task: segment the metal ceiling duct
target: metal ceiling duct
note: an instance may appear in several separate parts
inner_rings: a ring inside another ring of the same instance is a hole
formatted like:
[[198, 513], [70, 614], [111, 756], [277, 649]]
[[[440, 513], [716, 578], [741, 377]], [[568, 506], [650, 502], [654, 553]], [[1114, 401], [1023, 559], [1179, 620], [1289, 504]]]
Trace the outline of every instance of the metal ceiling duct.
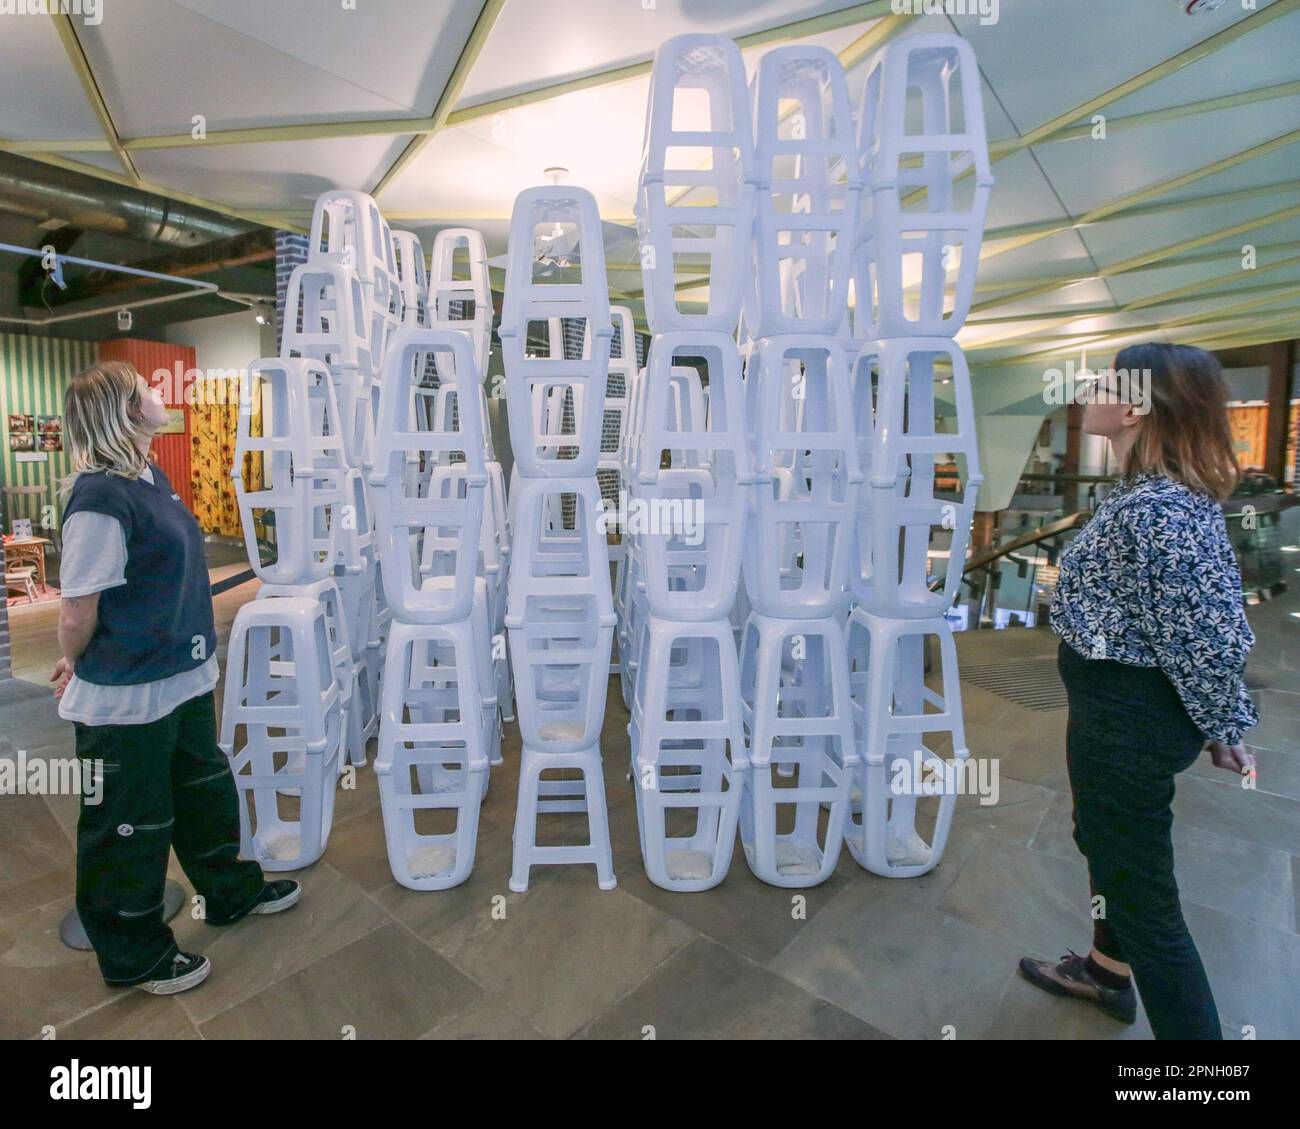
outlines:
[[190, 247], [256, 230], [254, 225], [135, 189], [95, 180], [72, 171], [27, 160], [11, 154], [0, 154], [0, 210], [27, 216], [37, 222], [62, 221], [77, 228], [163, 246]]

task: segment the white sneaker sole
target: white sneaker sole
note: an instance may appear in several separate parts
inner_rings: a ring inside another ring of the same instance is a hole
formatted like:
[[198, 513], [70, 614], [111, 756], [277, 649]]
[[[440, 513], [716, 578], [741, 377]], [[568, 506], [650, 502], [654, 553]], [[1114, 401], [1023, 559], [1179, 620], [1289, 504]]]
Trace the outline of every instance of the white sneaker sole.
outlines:
[[249, 915], [258, 914], [271, 914], [280, 912], [287, 909], [296, 904], [301, 895], [302, 889], [299, 884], [291, 893], [273, 901], [259, 904], [249, 911]]
[[198, 986], [209, 976], [212, 967], [210, 961], [205, 959], [199, 967], [184, 976], [166, 980], [147, 981], [134, 986], [150, 994], [162, 996], [180, 993]]

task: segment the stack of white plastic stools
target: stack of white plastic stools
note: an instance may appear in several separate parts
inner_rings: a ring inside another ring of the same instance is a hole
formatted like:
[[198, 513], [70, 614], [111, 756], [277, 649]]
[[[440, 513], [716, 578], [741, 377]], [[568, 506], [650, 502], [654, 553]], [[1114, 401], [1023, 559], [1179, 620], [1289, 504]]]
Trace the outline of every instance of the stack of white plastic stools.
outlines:
[[[856, 496], [861, 487], [843, 351], [832, 337], [792, 335], [759, 339], [747, 372], [747, 396], [752, 414], [755, 468], [762, 480], [756, 489], [744, 555], [745, 589], [752, 608], [742, 641], [741, 675], [752, 766], [751, 785], [742, 813], [741, 834], [750, 866], [763, 881], [782, 886], [809, 886], [825, 881], [838, 861], [855, 754], [844, 633], [839, 612], [847, 576]], [[797, 412], [782, 411], [783, 401], [795, 402]], [[782, 462], [793, 459], [796, 473]]]
[[286, 318], [281, 347], [282, 355], [311, 357], [328, 364], [335, 385], [349, 465], [359, 467], [364, 460], [371, 430], [371, 393], [375, 362], [369, 335], [370, 315], [365, 290], [355, 269], [322, 256], [294, 268], [286, 289]]
[[493, 309], [485, 245], [481, 232], [470, 228], [448, 228], [440, 231], [435, 237], [428, 288], [431, 325], [441, 329], [456, 329], [468, 334], [472, 341], [480, 378], [487, 378]]
[[[464, 332], [471, 340], [480, 380], [486, 380], [490, 358], [493, 305], [484, 239], [479, 231], [469, 228], [446, 228], [436, 234], [429, 279], [430, 324], [436, 328]], [[484, 450], [489, 481], [490, 503], [485, 509], [482, 571], [488, 585], [490, 619], [492, 626], [492, 657], [496, 696], [503, 719], [513, 720], [513, 691], [508, 653], [504, 646], [505, 630], [506, 581], [510, 548], [506, 512], [507, 502], [504, 472], [494, 452], [485, 391], [481, 388]]]
[[[332, 595], [333, 633], [317, 587], [328, 583], [334, 565], [346, 467], [333, 384], [324, 363], [306, 358], [270, 359], [251, 364], [249, 394], [242, 399], [232, 473], [250, 561], [269, 598], [242, 607], [232, 628], [223, 709], [221, 746], [230, 759], [241, 796], [242, 849], [268, 869], [294, 869], [311, 864], [322, 853], [328, 836], [345, 727], [345, 696], [340, 683], [348, 662], [341, 627], [342, 603]], [[275, 531], [276, 559], [265, 563], [261, 558], [258, 529]], [[246, 465], [255, 477], [245, 482]], [[297, 595], [311, 590], [313, 599]]]
[[[730, 865], [747, 772], [735, 638], [729, 618], [735, 601], [752, 472], [747, 442], [740, 359], [734, 337], [750, 270], [749, 248], [754, 216], [753, 140], [743, 58], [734, 42], [715, 35], [689, 34], [662, 43], [652, 66], [636, 209], [647, 320], [654, 335], [646, 367], [635, 379], [629, 406], [623, 474], [631, 497], [627, 559], [620, 579], [620, 676], [631, 713], [632, 766], [643, 860], [650, 880], [669, 890], [701, 890], [721, 883]], [[702, 312], [678, 304], [678, 274], [708, 274], [708, 300]]]
[[746, 387], [755, 468], [762, 476], [746, 541], [744, 575], [751, 609], [741, 642], [741, 678], [752, 765], [751, 784], [742, 812], [741, 834], [750, 868], [767, 883], [810, 887], [827, 879], [838, 861], [856, 756], [842, 611], [861, 478], [844, 347], [837, 336], [844, 320], [861, 184], [844, 72], [836, 56], [821, 48], [798, 45], [771, 51], [761, 59], [754, 82], [756, 211], [754, 231], [754, 280], [744, 316], [749, 342]]
[[[739, 579], [749, 493], [753, 482], [746, 432], [740, 360], [734, 340], [724, 333], [670, 332], [654, 336], [645, 381], [639, 384], [638, 431], [629, 441], [639, 450], [631, 478], [632, 504], [643, 517], [635, 543], [645, 614], [633, 638], [639, 643], [629, 729], [642, 853], [647, 875], [661, 888], [690, 891], [716, 887], [729, 870], [748, 770], [734, 634], [728, 617]], [[689, 358], [702, 365], [708, 380], [707, 408], [700, 392], [700, 375], [682, 363]], [[685, 369], [694, 380], [673, 380], [676, 369]]]
[[[470, 340], [460, 332], [406, 326], [390, 339], [382, 378], [371, 475], [376, 540], [389, 610], [378, 751], [374, 766], [379, 782], [390, 866], [397, 882], [412, 889], [444, 889], [464, 882], [473, 868], [479, 809], [487, 783], [488, 755], [482, 706], [480, 654], [486, 641], [474, 638], [487, 630], [484, 582], [477, 574], [480, 535], [488, 477], [484, 467], [478, 379]], [[456, 389], [455, 429], [421, 426], [437, 416], [416, 413], [417, 390], [428, 368], [431, 354], [440, 382]], [[418, 467], [444, 462], [454, 453], [465, 459], [460, 490], [430, 490]], [[437, 538], [437, 553], [425, 551], [429, 538]]]
[[387, 339], [402, 321], [402, 290], [393, 235], [373, 198], [359, 191], [331, 190], [318, 197], [314, 208], [309, 247], [309, 262], [317, 264], [336, 263], [355, 272], [362, 288], [368, 317], [366, 337], [377, 366], [382, 361]]
[[[955, 647], [945, 614], [957, 594], [980, 477], [968, 367], [954, 337], [970, 309], [991, 180], [989, 171], [979, 74], [972, 50], [958, 35], [933, 34], [900, 39], [881, 49], [869, 66], [859, 121], [860, 164], [870, 189], [862, 203], [855, 260], [855, 336], [862, 343], [853, 374], [863, 450], [869, 469], [851, 583], [855, 605], [849, 626], [855, 718], [863, 760], [847, 835], [851, 853], [865, 868], [887, 877], [910, 877], [933, 869], [943, 852], [968, 751], [965, 744]], [[931, 591], [927, 565], [932, 536], [949, 532], [946, 575], [941, 590]], [[952, 394], [954, 428], [936, 431], [936, 394], [941, 386]], [[925, 642], [934, 638], [941, 694], [925, 685]], [[918, 823], [918, 797], [936, 799], [928, 841]], [[951, 461], [956, 464], [957, 490], [940, 491], [936, 469]], [[931, 747], [941, 742], [952, 745], [949, 763]], [[909, 114], [908, 91], [920, 94]]]
[[[526, 890], [532, 865], [594, 863], [602, 890], [615, 887], [600, 751], [614, 621], [605, 528], [597, 479], [612, 324], [610, 320], [601, 224], [594, 198], [585, 190], [561, 185], [526, 189], [516, 200], [511, 223], [508, 265], [500, 331], [507, 387], [507, 410], [515, 467], [510, 490], [511, 548], [506, 620], [522, 744], [511, 889]], [[568, 318], [585, 322], [583, 357], [528, 356], [529, 325]], [[534, 276], [534, 234], [539, 229], [562, 232], [580, 255], [580, 266], [540, 278]], [[589, 834], [585, 846], [538, 844], [538, 814], [586, 813]]]

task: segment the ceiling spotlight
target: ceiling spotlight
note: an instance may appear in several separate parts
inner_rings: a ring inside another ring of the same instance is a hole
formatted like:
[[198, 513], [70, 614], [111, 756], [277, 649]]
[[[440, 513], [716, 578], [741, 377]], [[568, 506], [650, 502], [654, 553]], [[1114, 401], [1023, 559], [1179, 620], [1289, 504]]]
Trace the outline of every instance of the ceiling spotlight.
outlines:
[[1214, 12], [1223, 6], [1226, 0], [1177, 0], [1186, 13], [1192, 15]]
[[255, 315], [256, 324], [260, 326], [264, 326], [268, 324], [268, 319], [265, 314], [258, 312]]
[[124, 332], [130, 331], [133, 325], [133, 313], [128, 309], [121, 309], [117, 312], [116, 321], [118, 330]]

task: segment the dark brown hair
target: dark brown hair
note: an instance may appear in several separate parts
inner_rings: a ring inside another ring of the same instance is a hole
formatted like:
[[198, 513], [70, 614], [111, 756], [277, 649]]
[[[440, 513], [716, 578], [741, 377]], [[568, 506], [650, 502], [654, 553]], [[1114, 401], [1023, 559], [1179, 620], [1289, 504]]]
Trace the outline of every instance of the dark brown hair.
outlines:
[[1182, 482], [1189, 488], [1220, 501], [1229, 496], [1237, 484], [1240, 473], [1227, 417], [1228, 391], [1218, 359], [1205, 350], [1191, 346], [1152, 342], [1125, 347], [1115, 357], [1114, 368], [1127, 373], [1130, 383], [1146, 390], [1148, 409], [1122, 469], [1126, 477], [1148, 470]]

